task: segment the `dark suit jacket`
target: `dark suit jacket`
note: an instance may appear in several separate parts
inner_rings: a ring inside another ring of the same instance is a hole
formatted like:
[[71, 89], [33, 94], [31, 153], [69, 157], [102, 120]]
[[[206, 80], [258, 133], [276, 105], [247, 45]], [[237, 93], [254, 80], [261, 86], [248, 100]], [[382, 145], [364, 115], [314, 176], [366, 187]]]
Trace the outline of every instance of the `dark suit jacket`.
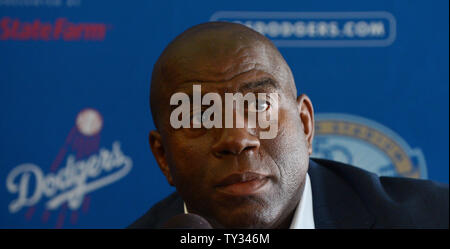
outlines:
[[[449, 228], [449, 185], [425, 180], [391, 177], [381, 177], [359, 168], [337, 162], [320, 159], [311, 159], [308, 172], [310, 176], [312, 190], [314, 222], [317, 229], [328, 228]], [[163, 200], [154, 205], [147, 213], [133, 223], [129, 228], [158, 228], [170, 218], [184, 212], [183, 201], [178, 194], [175, 192]]]

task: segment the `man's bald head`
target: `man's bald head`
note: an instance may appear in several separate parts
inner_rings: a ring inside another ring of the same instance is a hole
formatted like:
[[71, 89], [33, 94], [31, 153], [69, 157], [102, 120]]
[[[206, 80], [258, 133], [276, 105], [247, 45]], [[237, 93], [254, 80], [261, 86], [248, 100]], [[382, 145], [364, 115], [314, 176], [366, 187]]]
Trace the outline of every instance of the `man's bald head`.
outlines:
[[261, 34], [241, 24], [222, 22], [208, 22], [191, 27], [175, 38], [165, 49], [155, 64], [153, 69], [150, 93], [150, 106], [155, 126], [160, 129], [160, 118], [168, 114], [163, 112], [169, 103], [170, 95], [177, 84], [190, 81], [199, 83], [227, 81], [248, 70], [257, 69], [264, 66], [274, 74], [278, 74], [281, 78], [282, 87], [291, 92], [294, 100], [297, 93], [291, 70], [278, 50], [271, 41]]

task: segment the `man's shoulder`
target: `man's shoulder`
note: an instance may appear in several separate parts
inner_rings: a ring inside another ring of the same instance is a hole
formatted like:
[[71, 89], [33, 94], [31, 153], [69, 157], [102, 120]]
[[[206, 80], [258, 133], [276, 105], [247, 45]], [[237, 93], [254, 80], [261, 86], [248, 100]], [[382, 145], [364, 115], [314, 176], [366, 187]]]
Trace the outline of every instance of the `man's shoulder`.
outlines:
[[449, 185], [428, 180], [399, 177], [380, 177], [375, 174], [354, 166], [329, 160], [319, 159], [312, 159], [314, 163], [312, 163], [310, 170], [314, 173], [320, 172], [321, 175], [328, 175], [326, 179], [335, 179], [334, 181], [340, 185], [347, 185], [352, 190], [359, 200], [376, 219], [374, 227], [448, 227], [449, 209]]
[[132, 223], [128, 228], [133, 229], [151, 229], [160, 228], [164, 223], [166, 221], [172, 217], [183, 212], [183, 201], [177, 192], [173, 192], [173, 193], [158, 202], [149, 210], [142, 216]]
[[369, 193], [378, 192], [384, 195], [384, 197], [398, 203], [407, 203], [419, 200], [423, 200], [423, 198], [431, 198], [437, 201], [447, 201], [448, 205], [449, 193], [449, 186], [450, 185], [429, 180], [408, 178], [404, 177], [394, 177], [380, 176], [360, 168], [350, 165], [334, 161], [322, 159], [312, 159], [320, 166], [325, 167], [354, 187], [357, 191], [366, 190], [370, 190]]

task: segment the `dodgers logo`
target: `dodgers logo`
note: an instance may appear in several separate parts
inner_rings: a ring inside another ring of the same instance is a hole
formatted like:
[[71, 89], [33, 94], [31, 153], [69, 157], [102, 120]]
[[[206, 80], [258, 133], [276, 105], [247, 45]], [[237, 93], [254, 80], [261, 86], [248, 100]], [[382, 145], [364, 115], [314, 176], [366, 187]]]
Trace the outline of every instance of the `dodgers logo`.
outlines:
[[242, 24], [257, 31], [271, 39], [277, 47], [383, 47], [391, 45], [395, 41], [396, 35], [396, 18], [390, 13], [385, 11], [365, 12], [264, 12], [252, 11], [248, 12], [244, 11], [220, 11], [215, 13], [210, 17], [210, 21], [223, 21], [234, 22]]
[[398, 135], [388, 128], [378, 123], [371, 120], [353, 115], [343, 114], [316, 114], [315, 136], [313, 146], [313, 157], [324, 158], [354, 165], [382, 176], [398, 176], [427, 179], [427, 173], [425, 159], [420, 148], [412, 148]]
[[130, 157], [123, 152], [119, 141], [115, 141], [110, 147], [100, 147], [100, 135], [103, 125], [103, 120], [101, 115], [96, 109], [88, 108], [83, 110], [77, 115], [76, 122], [49, 168], [47, 172], [41, 167], [33, 163], [23, 163], [13, 168], [8, 175], [6, 181], [7, 190], [15, 197], [8, 205], [9, 213], [16, 213], [25, 209], [25, 219], [30, 220], [35, 214], [39, 204], [43, 202], [43, 211], [40, 218], [43, 223], [47, 223], [53, 211], [60, 210], [55, 227], [60, 229], [64, 224], [67, 208], [71, 211], [71, 220], [73, 224], [77, 221], [79, 208], [86, 213], [88, 209], [92, 192], [109, 185], [125, 177], [131, 170], [133, 163]]

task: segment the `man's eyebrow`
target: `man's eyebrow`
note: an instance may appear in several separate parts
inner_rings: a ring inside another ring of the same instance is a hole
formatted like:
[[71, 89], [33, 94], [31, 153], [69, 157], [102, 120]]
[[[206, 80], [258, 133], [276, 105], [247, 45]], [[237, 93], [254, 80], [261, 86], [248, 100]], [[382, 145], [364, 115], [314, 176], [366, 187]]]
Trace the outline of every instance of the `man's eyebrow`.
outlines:
[[[263, 88], [269, 88], [280, 89], [280, 86], [278, 82], [273, 79], [269, 77], [264, 77], [264, 78], [249, 82], [245, 83], [237, 89], [240, 91], [246, 91], [254, 89]], [[193, 92], [192, 91], [192, 87], [197, 84], [201, 85], [206, 83], [205, 81], [193, 80], [189, 80], [191, 81], [186, 81], [181, 84], [177, 87], [175, 92], [181, 92], [185, 93], [189, 96], [192, 97]]]
[[271, 88], [278, 89], [280, 88], [278, 83], [274, 80], [271, 78], [264, 78], [251, 82], [247, 83], [240, 87], [239, 86], [239, 91], [246, 91], [259, 88]]

